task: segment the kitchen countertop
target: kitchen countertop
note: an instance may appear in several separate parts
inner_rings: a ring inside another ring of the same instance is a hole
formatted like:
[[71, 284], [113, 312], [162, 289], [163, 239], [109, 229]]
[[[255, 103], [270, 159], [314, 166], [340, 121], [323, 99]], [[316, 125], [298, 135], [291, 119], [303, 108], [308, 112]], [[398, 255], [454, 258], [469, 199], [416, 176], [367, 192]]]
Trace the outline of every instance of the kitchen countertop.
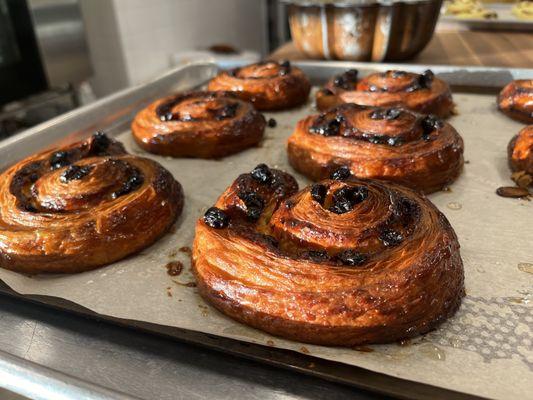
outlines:
[[[93, 320], [50, 308], [0, 295], [0, 350], [10, 354], [76, 378], [91, 382], [102, 387], [142, 399], [245, 399], [351, 399], [372, 400], [385, 398], [361, 390], [238, 358], [229, 355]], [[46, 397], [45, 389], [36, 388], [42, 399], [60, 397]], [[0, 387], [9, 382], [3, 382], [0, 375]]]
[[[499, 67], [533, 68], [533, 33], [511, 32], [497, 32], [458, 30], [446, 30], [436, 32], [429, 44], [420, 54], [413, 59], [404, 61], [409, 63], [433, 65], [494, 66]], [[308, 57], [298, 51], [293, 43], [289, 42], [272, 53], [269, 58], [277, 60], [283, 59], [296, 60], [303, 60]]]

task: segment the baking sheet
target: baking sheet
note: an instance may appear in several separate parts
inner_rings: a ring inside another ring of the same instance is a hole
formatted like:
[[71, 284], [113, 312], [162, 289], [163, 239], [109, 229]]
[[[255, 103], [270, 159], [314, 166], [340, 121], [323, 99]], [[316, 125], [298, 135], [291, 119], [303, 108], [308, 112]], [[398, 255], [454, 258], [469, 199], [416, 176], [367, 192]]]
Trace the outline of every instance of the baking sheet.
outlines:
[[[518, 3], [482, 3], [482, 6], [487, 9], [496, 12], [498, 16], [496, 19], [470, 18], [459, 18], [453, 15], [448, 15], [444, 14], [439, 18], [441, 22], [457, 24], [474, 29], [499, 30], [533, 31], [533, 20], [524, 19], [520, 19], [515, 16], [512, 11], [512, 7]], [[445, 7], [443, 6], [443, 11]]]
[[[510, 138], [523, 126], [508, 119], [496, 111], [493, 95], [454, 94], [459, 114], [450, 120], [465, 139], [465, 158], [468, 162], [462, 175], [449, 191], [434, 194], [429, 197], [447, 216], [459, 236], [465, 268], [467, 297], [457, 315], [434, 332], [414, 340], [404, 346], [393, 344], [354, 349], [321, 347], [287, 341], [263, 333], [232, 321], [204, 303], [190, 283], [193, 282], [188, 254], [178, 249], [191, 246], [195, 221], [240, 172], [250, 171], [259, 161], [292, 172], [302, 186], [308, 182], [288, 166], [285, 151], [285, 141], [297, 121], [312, 111], [312, 103], [293, 111], [265, 114], [278, 120], [277, 128], [267, 128], [265, 138], [261, 146], [218, 161], [162, 158], [142, 152], [133, 142], [128, 130], [117, 135], [131, 152], [158, 160], [183, 184], [186, 197], [185, 209], [174, 230], [142, 253], [101, 269], [72, 276], [25, 276], [1, 269], [0, 278], [18, 293], [57, 296], [76, 303], [102, 315], [182, 328], [295, 351], [368, 369], [401, 378], [491, 398], [532, 398], [531, 385], [533, 378], [533, 351], [532, 344], [533, 308], [530, 301], [533, 290], [533, 243], [532, 203], [524, 200], [504, 199], [493, 194], [496, 187], [511, 184], [506, 163], [506, 146]], [[172, 277], [167, 274], [166, 263], [176, 260], [182, 261], [187, 268], [179, 277]]]

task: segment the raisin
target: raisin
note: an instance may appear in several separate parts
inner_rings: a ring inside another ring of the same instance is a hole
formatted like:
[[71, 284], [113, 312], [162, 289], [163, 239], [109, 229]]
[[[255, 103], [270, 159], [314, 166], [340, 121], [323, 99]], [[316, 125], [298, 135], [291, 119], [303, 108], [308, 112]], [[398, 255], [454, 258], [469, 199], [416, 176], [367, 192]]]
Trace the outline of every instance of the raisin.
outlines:
[[434, 78], [434, 73], [430, 70], [426, 70], [420, 76], [418, 81], [421, 88], [425, 88], [428, 89], [430, 88]]
[[65, 151], [59, 151], [52, 154], [49, 160], [50, 165], [50, 169], [53, 170], [66, 166], [70, 164], [69, 155], [69, 153]]
[[101, 132], [96, 132], [92, 137], [90, 148], [90, 153], [94, 155], [104, 155], [112, 141], [109, 138], [105, 133]]
[[221, 108], [216, 110], [214, 114], [214, 118], [217, 120], [222, 120], [231, 118], [235, 117], [239, 104], [237, 103], [233, 103], [225, 106]]
[[367, 196], [368, 191], [366, 187], [360, 186], [355, 187], [344, 187], [336, 191], [333, 195], [333, 205], [328, 209], [332, 212], [338, 214], [342, 214], [351, 211], [355, 205], [363, 201]]
[[390, 120], [394, 120], [398, 118], [401, 114], [401, 110], [397, 108], [390, 108], [386, 109], [378, 109], [371, 112], [370, 117], [371, 119], [378, 120], [383, 120], [381, 119]]
[[301, 258], [309, 259], [315, 262], [319, 262], [327, 260], [329, 256], [327, 252], [322, 250], [310, 250], [301, 254]]
[[89, 174], [92, 168], [89, 166], [85, 166], [71, 165], [61, 174], [60, 179], [62, 183], [67, 183], [73, 180], [79, 180]]
[[259, 182], [264, 184], [268, 184], [272, 182], [273, 178], [273, 176], [272, 172], [269, 167], [265, 164], [261, 164], [257, 165], [250, 173], [252, 178]]
[[391, 230], [386, 230], [381, 233], [380, 238], [384, 245], [389, 247], [398, 245], [399, 244], [404, 240], [403, 236], [401, 233]]
[[319, 184], [313, 184], [311, 188], [310, 192], [313, 199], [319, 203], [321, 205], [325, 204], [324, 203], [327, 192], [327, 190], [326, 186]]
[[351, 176], [351, 172], [348, 166], [341, 166], [330, 175], [330, 179], [342, 181], [347, 179]]
[[227, 227], [229, 223], [229, 217], [224, 211], [220, 209], [215, 207], [211, 207], [205, 212], [203, 219], [206, 224], [211, 227], [217, 229], [221, 229]]
[[421, 120], [423, 131], [422, 138], [425, 140], [429, 140], [431, 134], [434, 130], [442, 128], [444, 125], [443, 123], [437, 116], [433, 115], [429, 115], [424, 118]]
[[247, 217], [251, 220], [255, 221], [258, 220], [264, 207], [264, 201], [260, 196], [253, 192], [239, 192], [238, 196], [245, 204], [247, 211]]
[[273, 128], [277, 126], [277, 122], [274, 118], [270, 118], [267, 123], [268, 127]]
[[112, 198], [115, 199], [121, 196], [129, 193], [136, 189], [143, 184], [144, 180], [141, 174], [136, 170], [134, 170], [132, 175], [128, 178], [121, 188], [112, 194]]
[[365, 255], [354, 250], [346, 250], [336, 255], [336, 257], [338, 261], [344, 265], [353, 266], [358, 266], [364, 263], [367, 259]]
[[308, 130], [312, 133], [319, 134], [325, 136], [334, 136], [339, 134], [340, 129], [343, 118], [342, 116], [336, 116], [335, 118], [324, 122], [323, 118], [319, 118]]
[[335, 77], [333, 81], [333, 84], [337, 87], [347, 90], [353, 89], [354, 84], [357, 82], [358, 75], [358, 71], [355, 69], [349, 69], [342, 74]]
[[280, 68], [280, 70], [279, 75], [282, 76], [289, 74], [291, 71], [291, 65], [289, 61], [287, 59], [279, 64]]

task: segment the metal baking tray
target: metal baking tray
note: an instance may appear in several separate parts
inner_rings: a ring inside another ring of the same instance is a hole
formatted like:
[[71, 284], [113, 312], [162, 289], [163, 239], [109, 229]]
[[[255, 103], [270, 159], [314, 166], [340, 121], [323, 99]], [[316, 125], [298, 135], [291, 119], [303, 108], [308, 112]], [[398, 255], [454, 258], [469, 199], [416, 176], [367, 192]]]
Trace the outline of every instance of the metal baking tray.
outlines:
[[[171, 337], [187, 342], [205, 346], [251, 359], [327, 379], [402, 398], [429, 399], [442, 399], [447, 398], [472, 399], [477, 397], [425, 384], [405, 380], [338, 362], [334, 362], [291, 351], [235, 340], [189, 330], [137, 321], [116, 318], [96, 313], [75, 303], [60, 298], [41, 295], [20, 295], [0, 281], [0, 292], [28, 301], [36, 302], [131, 328]], [[137, 111], [153, 100], [173, 91], [198, 87], [205, 83], [217, 73], [219, 67], [227, 68], [239, 65], [236, 63], [226, 63], [219, 66], [212, 64], [195, 64], [176, 69], [147, 84], [127, 89], [45, 123], [0, 143], [0, 170], [28, 155], [57, 143], [70, 142], [89, 135], [96, 130], [105, 130], [109, 135], [119, 134], [127, 128]], [[358, 68], [362, 74], [391, 69], [402, 69], [419, 72], [429, 68], [452, 85], [453, 90], [477, 93], [494, 93], [511, 80], [533, 77], [533, 70], [472, 67], [426, 66], [402, 64], [376, 64], [345, 62], [299, 62], [294, 64], [302, 68], [315, 84], [320, 84], [335, 74], [349, 68]]]
[[481, 30], [524, 31], [533, 31], [533, 20], [521, 19], [517, 18], [512, 12], [512, 7], [517, 3], [483, 3], [483, 7], [496, 12], [498, 16], [496, 19], [470, 18], [461, 18], [451, 15], [442, 15], [439, 21], [443, 22], [456, 24], [467, 28]]

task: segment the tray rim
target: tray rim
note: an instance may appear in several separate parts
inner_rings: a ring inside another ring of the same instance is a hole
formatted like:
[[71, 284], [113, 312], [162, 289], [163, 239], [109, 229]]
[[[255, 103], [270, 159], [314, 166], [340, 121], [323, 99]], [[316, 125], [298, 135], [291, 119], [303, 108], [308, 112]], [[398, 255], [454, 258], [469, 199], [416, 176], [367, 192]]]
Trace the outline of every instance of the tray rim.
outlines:
[[[140, 321], [120, 319], [96, 313], [82, 306], [58, 297], [35, 295], [25, 295], [17, 293], [0, 280], [0, 293], [31, 302], [100, 320], [126, 327], [180, 340], [191, 344], [203, 346], [279, 367], [286, 368], [325, 379], [362, 388], [374, 392], [407, 398], [422, 399], [442, 399], [451, 397], [465, 399], [480, 399], [480, 397], [392, 376], [345, 364], [305, 355], [288, 350], [271, 348], [263, 345], [246, 343], [245, 349], [253, 349], [253, 352], [239, 349], [245, 342], [178, 328], [161, 326]], [[0, 170], [25, 155], [63, 140], [77, 140], [90, 134], [94, 129], [121, 126], [141, 107], [149, 101], [164, 94], [157, 90], [163, 87], [168, 91], [168, 85], [173, 86], [175, 79], [190, 83], [187, 79], [188, 74], [199, 69], [208, 74], [213, 74], [220, 68], [233, 68], [243, 64], [239, 62], [224, 62], [219, 64], [207, 63], [192, 63], [174, 69], [147, 83], [123, 90], [85, 106], [36, 126], [26, 131], [0, 142]], [[503, 75], [501, 79], [509, 80], [533, 77], [533, 69], [521, 68], [481, 67], [352, 62], [346, 61], [303, 61], [292, 63], [314, 77], [329, 77], [347, 68], [355, 68], [367, 71], [381, 71], [398, 68], [419, 72], [429, 68], [437, 74], [470, 74], [474, 77], [489, 74]], [[501, 86], [501, 81], [491, 80], [490, 85], [483, 85], [483, 80], [467, 81], [465, 87], [482, 88], [495, 88]], [[316, 365], [324, 366], [324, 370], [306, 367], [311, 360]], [[88, 117], [98, 113], [102, 118], [95, 122]], [[408, 392], [399, 393], [395, 388], [399, 386], [404, 390], [409, 388]], [[339, 376], [338, 370], [351, 371], [343, 376]], [[368, 384], [372, 377], [378, 381], [374, 384]], [[265, 356], [265, 354], [275, 354], [276, 359]], [[333, 364], [337, 369], [337, 374], [331, 372]], [[18, 149], [20, 153], [13, 155], [13, 148]], [[32, 145], [22, 151], [23, 145]], [[4, 156], [11, 153], [7, 162]], [[111, 119], [109, 113], [115, 113]], [[384, 390], [383, 385], [389, 385]]]

